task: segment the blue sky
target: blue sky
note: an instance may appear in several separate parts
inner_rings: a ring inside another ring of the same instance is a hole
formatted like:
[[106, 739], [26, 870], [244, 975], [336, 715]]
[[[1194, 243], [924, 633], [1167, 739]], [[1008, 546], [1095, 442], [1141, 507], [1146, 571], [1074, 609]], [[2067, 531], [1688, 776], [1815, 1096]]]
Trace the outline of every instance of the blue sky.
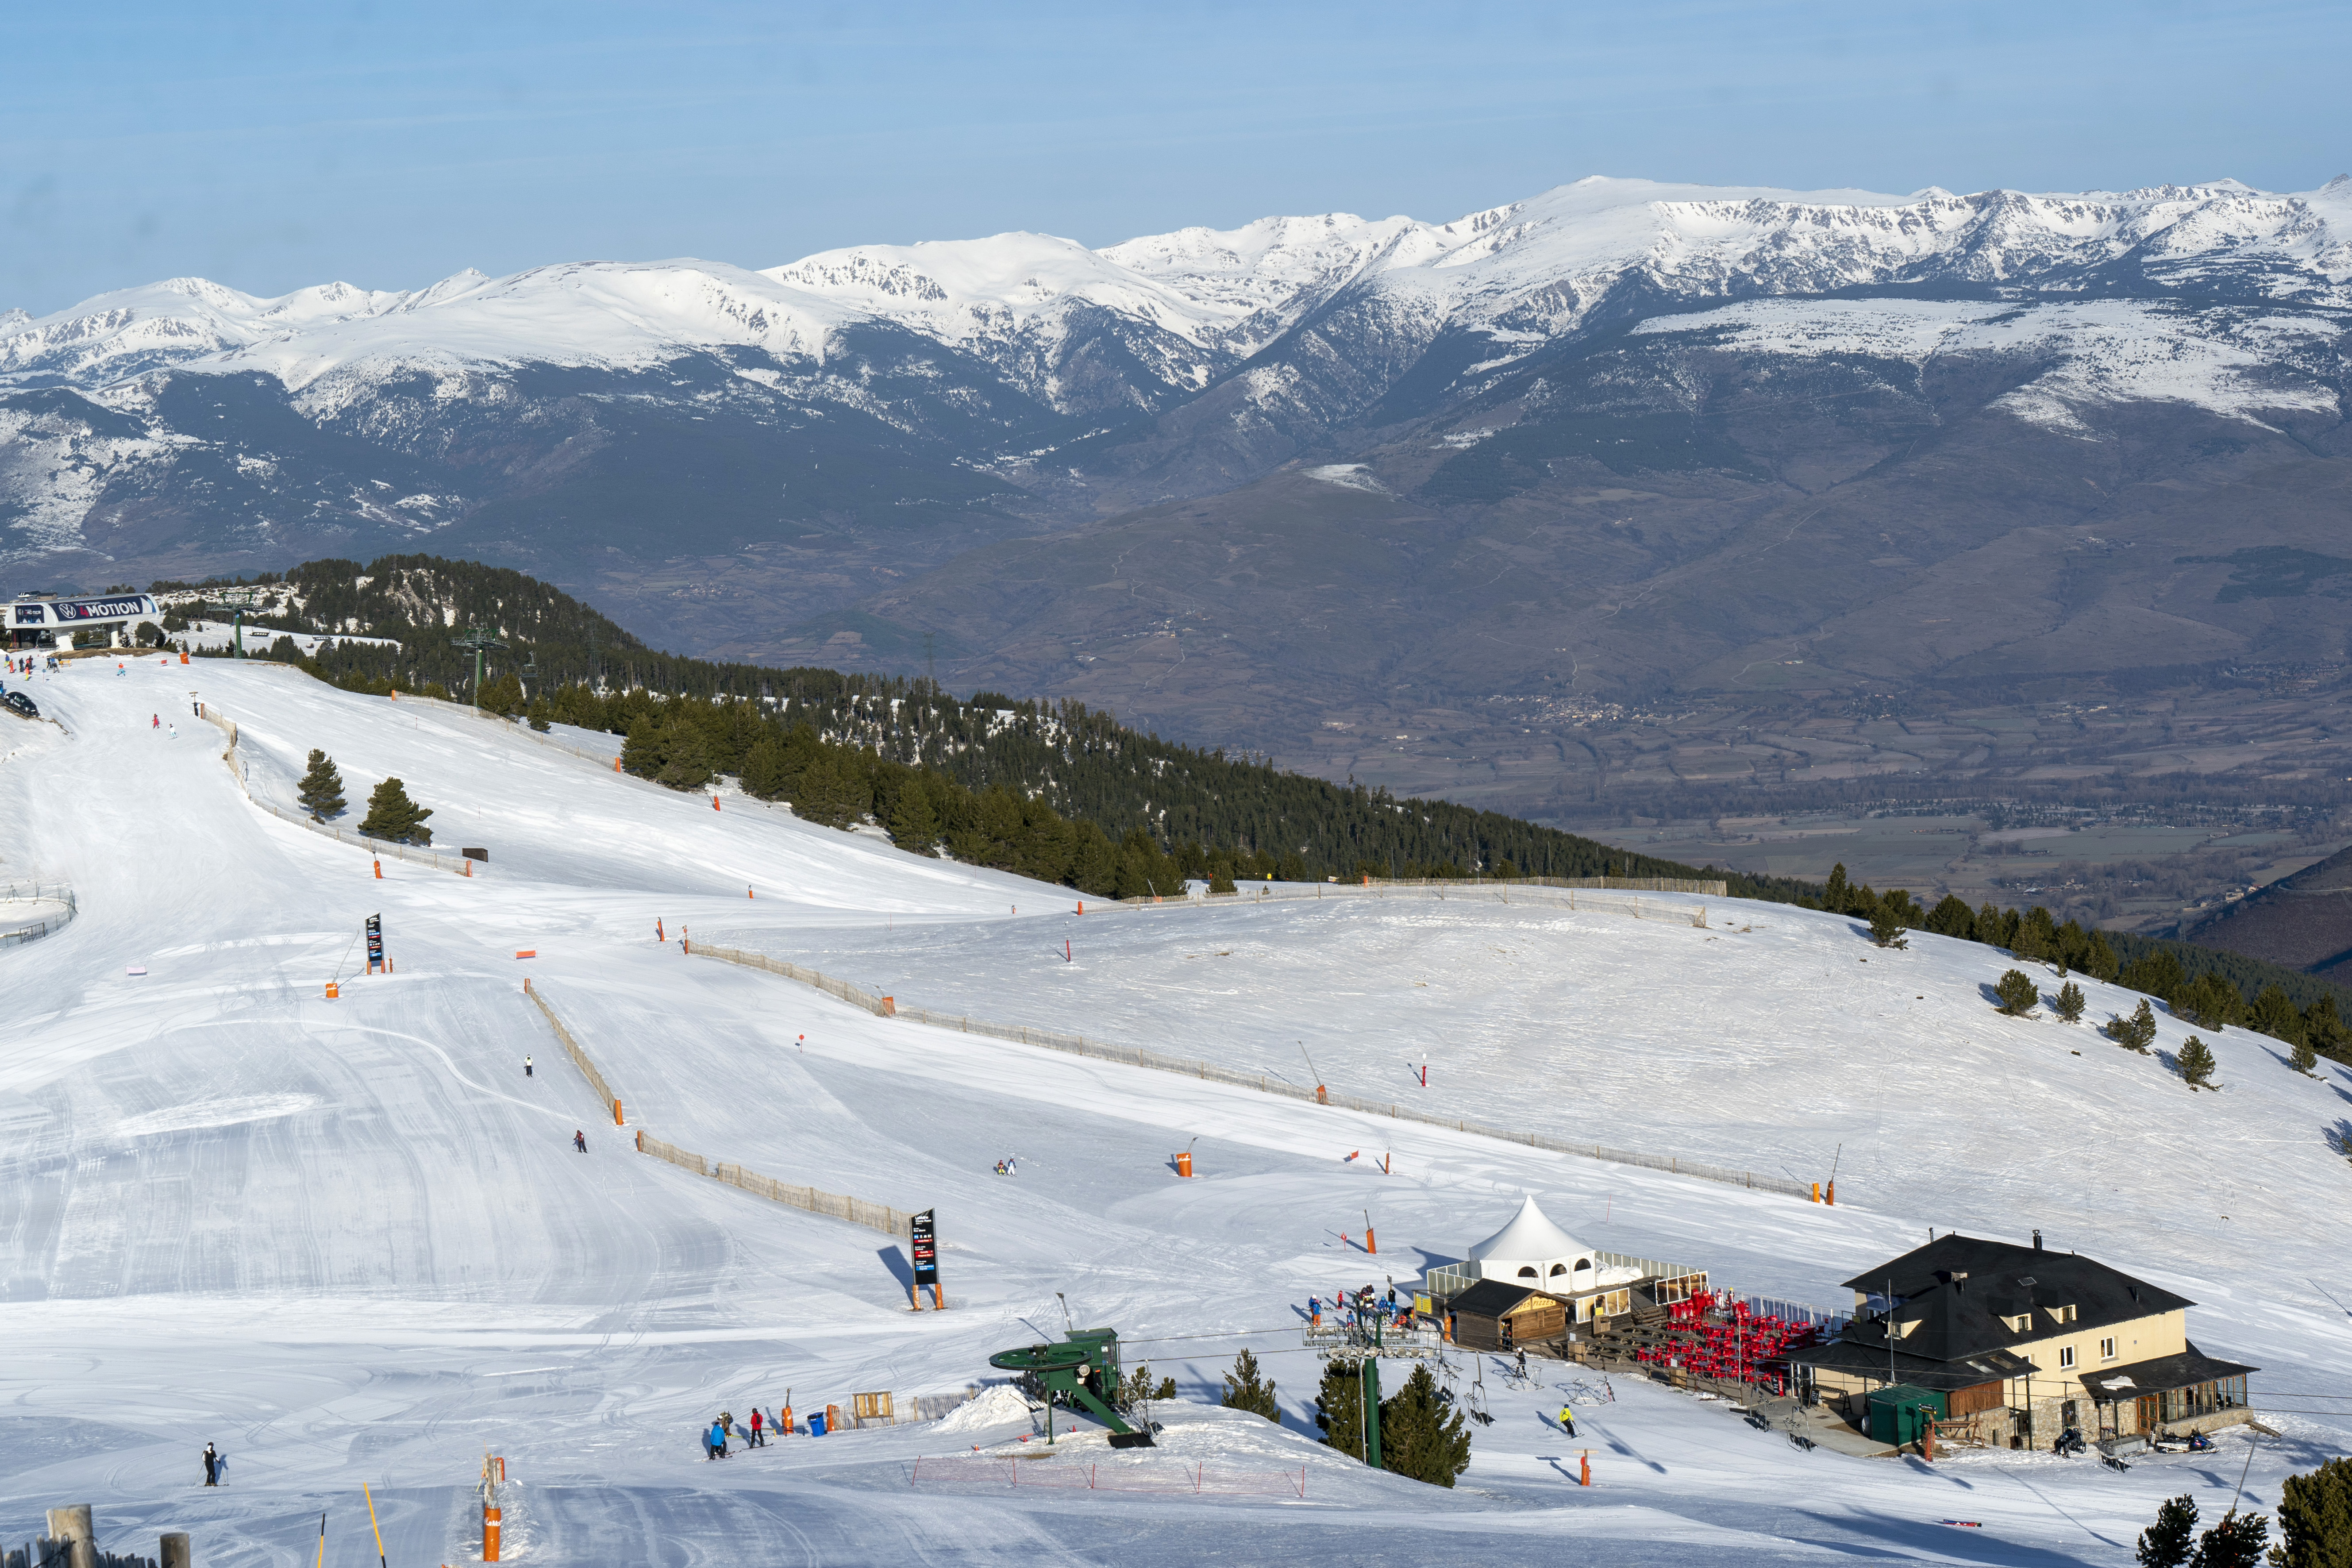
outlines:
[[1515, 4], [848, 5], [313, 4], [16, 7], [0, 37], [0, 303], [44, 312], [118, 286], [194, 273], [261, 294], [336, 279], [372, 288], [414, 287], [470, 265], [496, 274], [553, 259], [698, 256], [763, 268], [829, 247], [1042, 229], [1096, 245], [1187, 225], [1232, 226], [1268, 213], [1341, 210], [1444, 219], [1591, 174], [1799, 187], [2108, 189], [2232, 175], [2268, 189], [2309, 189], [2351, 165], [2352, 7], [2338, 4]]

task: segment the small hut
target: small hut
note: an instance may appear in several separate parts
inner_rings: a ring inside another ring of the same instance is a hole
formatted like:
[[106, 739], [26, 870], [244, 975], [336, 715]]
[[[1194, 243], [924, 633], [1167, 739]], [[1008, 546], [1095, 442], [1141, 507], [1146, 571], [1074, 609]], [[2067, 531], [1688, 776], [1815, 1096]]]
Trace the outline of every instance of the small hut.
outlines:
[[1561, 1339], [1567, 1331], [1568, 1303], [1534, 1289], [1492, 1279], [1476, 1283], [1449, 1301], [1454, 1342], [1467, 1349], [1505, 1352]]

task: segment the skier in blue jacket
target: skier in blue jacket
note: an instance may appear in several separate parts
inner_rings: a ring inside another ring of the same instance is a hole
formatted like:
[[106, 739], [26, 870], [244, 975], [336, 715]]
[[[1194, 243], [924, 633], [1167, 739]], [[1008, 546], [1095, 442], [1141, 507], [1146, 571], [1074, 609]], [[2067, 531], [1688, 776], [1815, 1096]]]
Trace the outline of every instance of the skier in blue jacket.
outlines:
[[724, 1426], [715, 1420], [706, 1437], [710, 1458], [715, 1459], [725, 1456], [727, 1437]]

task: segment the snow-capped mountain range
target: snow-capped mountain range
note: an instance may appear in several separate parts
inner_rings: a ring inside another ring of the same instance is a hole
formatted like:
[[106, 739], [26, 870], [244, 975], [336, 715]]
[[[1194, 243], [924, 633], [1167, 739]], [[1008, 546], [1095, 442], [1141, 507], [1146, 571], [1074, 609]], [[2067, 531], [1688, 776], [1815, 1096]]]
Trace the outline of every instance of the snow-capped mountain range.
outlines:
[[[1097, 400], [1055, 375], [1060, 353], [1115, 321], [1169, 394], [1198, 389], [1320, 313], [1385, 316], [1402, 342], [1450, 331], [1488, 333], [1501, 361], [1589, 327], [1637, 292], [1647, 308], [1867, 289], [1965, 287], [2034, 296], [2172, 290], [2296, 307], [2352, 307], [2352, 177], [2312, 193], [2268, 195], [2231, 181], [2109, 195], [1793, 193], [1591, 179], [1444, 224], [1343, 215], [1267, 218], [1234, 230], [1185, 229], [1095, 250], [1040, 234], [830, 251], [757, 272], [706, 261], [562, 263], [493, 279], [470, 269], [418, 290], [368, 290], [338, 281], [263, 300], [199, 279], [177, 279], [100, 296], [49, 316], [0, 315], [0, 384], [106, 388], [153, 370], [265, 371], [299, 391], [363, 368], [646, 367], [693, 350], [755, 350], [792, 368], [823, 366], [851, 327], [886, 323], [987, 358], [1049, 406], [1073, 413]], [[1137, 384], [1123, 396], [1148, 406], [1152, 389]]]
[[2231, 181], [2111, 194], [1784, 192], [1589, 179], [1444, 223], [1331, 214], [1151, 236], [1097, 249], [1039, 234], [829, 251], [761, 271], [701, 260], [559, 263], [495, 279], [470, 270], [414, 291], [327, 284], [266, 300], [190, 278], [109, 293], [47, 316], [0, 315], [0, 557], [43, 579], [258, 567], [432, 540], [434, 548], [511, 562], [585, 589], [584, 564], [709, 559], [830, 540], [822, 571], [796, 570], [768, 613], [780, 625], [1041, 522], [1078, 527], [1141, 502], [1231, 491], [1292, 464], [1386, 494], [1427, 479], [1348, 468], [1415, 431], [1458, 449], [1512, 429], [1517, 454], [1413, 492], [1433, 506], [1497, 502], [1576, 461], [1759, 468], [1801, 486], [1803, 464], [1735, 434], [1649, 458], [1654, 441], [1594, 434], [1612, 419], [1714, 426], [1727, 387], [1798, 377], [1811, 398], [1899, 404], [1935, 425], [1979, 415], [2042, 433], [2097, 441], [2120, 408], [2170, 409], [2303, 441], [2342, 425], [2352, 315], [2352, 176], [2305, 194], [2267, 194]]

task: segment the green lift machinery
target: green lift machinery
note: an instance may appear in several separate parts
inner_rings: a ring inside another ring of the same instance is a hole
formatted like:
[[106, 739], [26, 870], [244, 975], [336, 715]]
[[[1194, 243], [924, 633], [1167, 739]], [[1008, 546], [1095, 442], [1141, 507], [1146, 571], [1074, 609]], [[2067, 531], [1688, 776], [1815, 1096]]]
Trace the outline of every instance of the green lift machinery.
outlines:
[[1116, 1329], [1069, 1331], [1064, 1342], [1037, 1344], [998, 1352], [989, 1358], [992, 1368], [1034, 1376], [1046, 1395], [1047, 1443], [1054, 1441], [1053, 1407], [1064, 1396], [1072, 1407], [1084, 1409], [1110, 1428], [1109, 1445], [1117, 1449], [1154, 1446], [1150, 1431], [1135, 1428], [1119, 1414], [1114, 1405], [1123, 1376]]

